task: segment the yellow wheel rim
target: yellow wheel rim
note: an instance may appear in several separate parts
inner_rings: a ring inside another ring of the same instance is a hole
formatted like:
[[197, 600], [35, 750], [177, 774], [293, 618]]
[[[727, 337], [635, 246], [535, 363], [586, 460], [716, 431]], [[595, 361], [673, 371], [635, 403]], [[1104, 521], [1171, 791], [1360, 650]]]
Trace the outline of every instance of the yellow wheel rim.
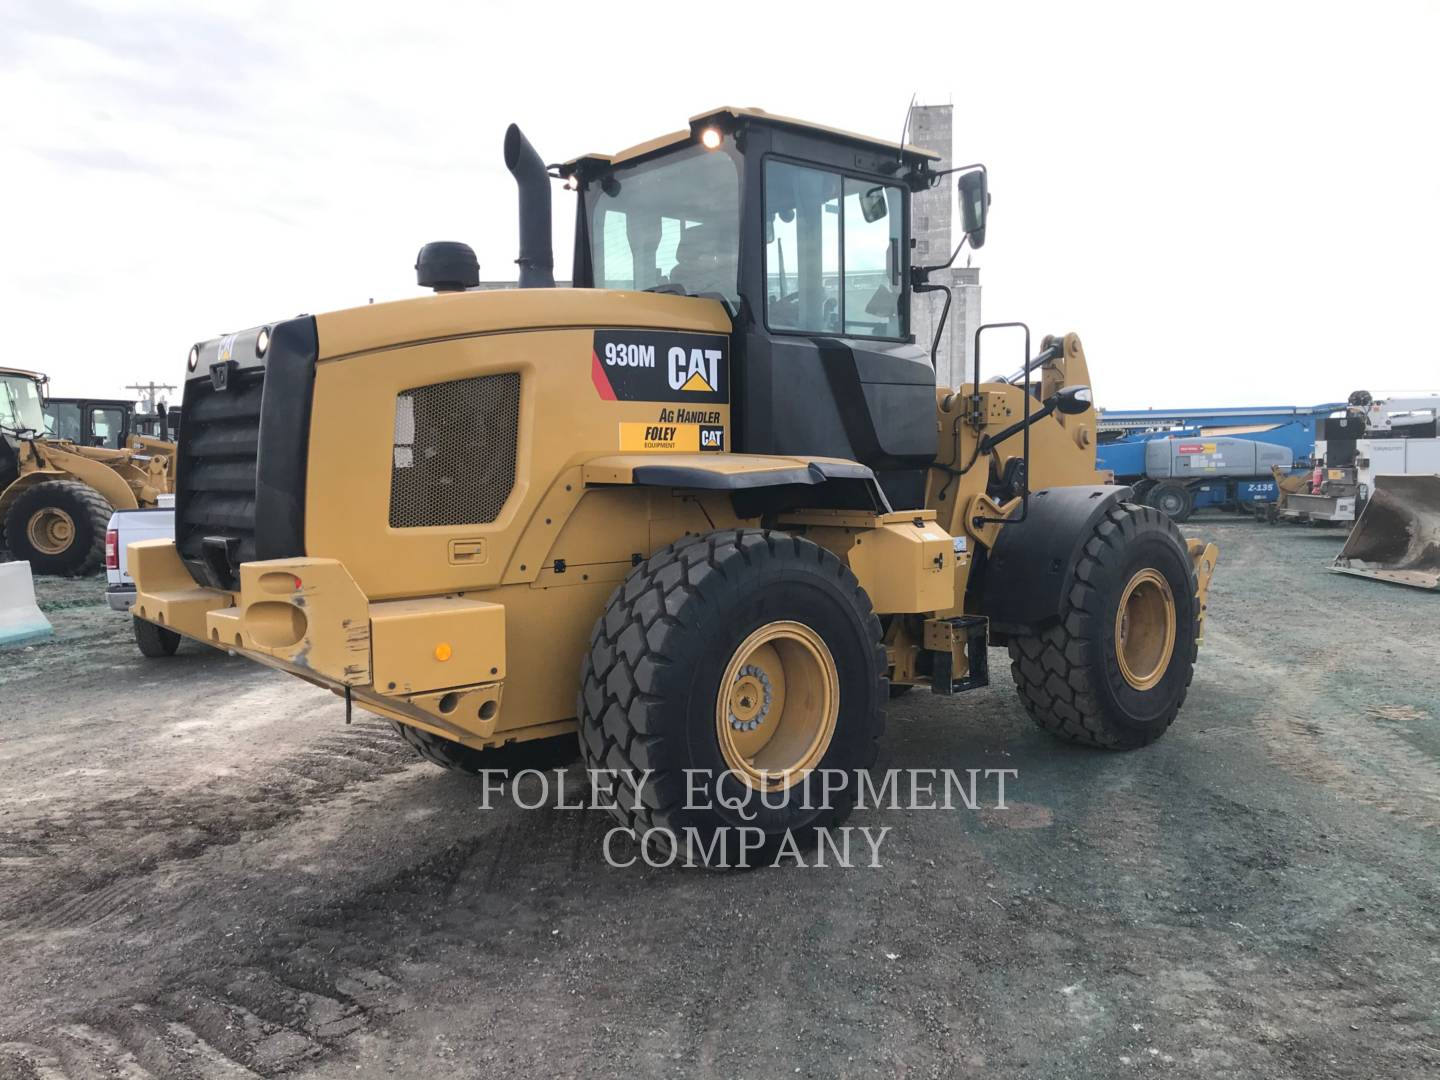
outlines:
[[824, 640], [810, 627], [794, 621], [774, 621], [754, 631], [736, 648], [719, 684], [715, 711], [717, 739], [727, 767], [754, 789], [781, 790], [800, 782], [823, 759], [835, 732], [839, 706], [838, 668]]
[[1116, 652], [1121, 673], [1128, 684], [1137, 690], [1147, 690], [1155, 686], [1165, 674], [1174, 649], [1177, 623], [1175, 602], [1169, 583], [1159, 571], [1149, 567], [1135, 574], [1124, 589], [1117, 611], [1115, 630]]
[[47, 507], [38, 511], [31, 516], [27, 525], [27, 536], [32, 546], [41, 553], [50, 556], [62, 554], [73, 544], [75, 537], [75, 524], [70, 515], [59, 508]]

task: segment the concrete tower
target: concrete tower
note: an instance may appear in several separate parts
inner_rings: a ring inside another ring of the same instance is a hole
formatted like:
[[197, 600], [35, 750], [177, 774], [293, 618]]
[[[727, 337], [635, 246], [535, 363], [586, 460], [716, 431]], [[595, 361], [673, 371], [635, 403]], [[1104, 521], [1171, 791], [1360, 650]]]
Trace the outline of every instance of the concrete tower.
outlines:
[[[950, 286], [954, 298], [937, 355], [937, 380], [941, 385], [960, 386], [971, 363], [974, 330], [981, 324], [979, 270], [960, 265], [931, 275], [931, 282]], [[944, 177], [936, 187], [916, 195], [912, 201], [913, 265], [936, 265], [947, 261], [958, 237], [952, 236], [952, 218], [957, 202], [955, 176]], [[907, 142], [940, 154], [939, 169], [953, 168], [952, 120], [954, 107], [947, 105], [916, 105], [911, 115]], [[921, 346], [929, 348], [944, 304], [944, 293], [915, 295], [912, 313], [912, 330]], [[957, 264], [965, 262], [963, 253]]]

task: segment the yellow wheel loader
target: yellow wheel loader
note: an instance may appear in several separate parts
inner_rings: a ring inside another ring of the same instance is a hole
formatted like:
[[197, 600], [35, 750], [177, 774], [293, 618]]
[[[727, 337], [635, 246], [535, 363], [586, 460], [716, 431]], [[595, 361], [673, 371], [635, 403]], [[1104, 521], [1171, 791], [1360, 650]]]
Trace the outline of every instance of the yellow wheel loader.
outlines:
[[174, 443], [140, 436], [128, 436], [122, 449], [86, 446], [47, 433], [43, 410], [45, 375], [13, 368], [0, 368], [0, 521], [6, 545], [15, 558], [29, 562], [34, 573], [80, 575], [97, 571], [104, 562], [107, 521], [114, 510], [156, 506], [159, 495], [172, 491]]
[[[1191, 678], [1215, 553], [1097, 474], [1087, 363], [1076, 336], [1046, 337], [1008, 380], [971, 381], [937, 387], [932, 351], [911, 332], [911, 298], [935, 269], [912, 262], [911, 195], [946, 180], [928, 152], [742, 108], [723, 108], [694, 117], [684, 129], [614, 155], [590, 155], [548, 168], [513, 125], [504, 152], [520, 190], [520, 288], [478, 292], [476, 258], [465, 244], [427, 244], [416, 267], [431, 296], [273, 322], [190, 349], [178, 463], [176, 539], [130, 546], [138, 619], [292, 673], [393, 721], [432, 762], [481, 769], [491, 747], [577, 733], [586, 763], [614, 781], [613, 811], [626, 826], [711, 837], [735, 825], [761, 829], [768, 844], [843, 820], [883, 733], [887, 696], [899, 686], [952, 694], [988, 683], [988, 647], [1007, 647], [1022, 702], [1039, 727], [1071, 742], [1124, 750], [1156, 740], [1174, 720]], [[578, 191], [572, 289], [554, 289], [549, 228], [552, 178]], [[983, 169], [958, 177], [967, 242], [982, 243], [990, 198]]]

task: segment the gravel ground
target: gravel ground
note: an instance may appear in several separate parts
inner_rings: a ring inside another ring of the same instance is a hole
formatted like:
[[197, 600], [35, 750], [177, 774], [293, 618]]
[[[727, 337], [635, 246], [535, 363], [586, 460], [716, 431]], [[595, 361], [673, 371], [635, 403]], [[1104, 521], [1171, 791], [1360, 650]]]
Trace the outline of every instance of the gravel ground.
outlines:
[[421, 763], [383, 722], [361, 713], [347, 729], [338, 698], [240, 660], [187, 645], [173, 661], [144, 661], [132, 647], [126, 619], [103, 608], [98, 580], [39, 583], [57, 639], [0, 658], [0, 1077], [745, 1077], [969, 1076], [1432, 1077], [1440, 1074], [1440, 671], [1440, 596], [1324, 573], [1341, 534], [1215, 518], [1186, 527], [1222, 545], [1206, 638], [1189, 700], [1175, 728], [1155, 746], [1126, 756], [1068, 749], [1037, 732], [1024, 717], [997, 652], [993, 687], [948, 700], [915, 693], [893, 704], [883, 768], [1014, 768], [1006, 810], [858, 811], [851, 824], [889, 829], [878, 868], [784, 868], [732, 874], [607, 866], [600, 850], [609, 819], [592, 812], [482, 805], [478, 781]]

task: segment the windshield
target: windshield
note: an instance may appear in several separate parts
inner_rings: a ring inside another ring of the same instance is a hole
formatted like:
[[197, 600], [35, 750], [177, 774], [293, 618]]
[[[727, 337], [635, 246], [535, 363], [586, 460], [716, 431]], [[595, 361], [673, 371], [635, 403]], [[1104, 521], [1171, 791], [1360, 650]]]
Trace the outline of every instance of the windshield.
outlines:
[[667, 287], [693, 295], [711, 293], [738, 301], [739, 195], [739, 160], [726, 149], [711, 151], [695, 146], [656, 160], [619, 168], [586, 186], [594, 283], [598, 288], [643, 290]]
[[52, 400], [45, 403], [44, 414], [47, 432], [59, 438], [70, 440], [79, 443], [82, 439], [83, 433], [80, 404], [73, 402], [56, 402]]
[[0, 426], [15, 430], [28, 430], [42, 433], [45, 428], [39, 384], [33, 379], [22, 375], [0, 374]]

